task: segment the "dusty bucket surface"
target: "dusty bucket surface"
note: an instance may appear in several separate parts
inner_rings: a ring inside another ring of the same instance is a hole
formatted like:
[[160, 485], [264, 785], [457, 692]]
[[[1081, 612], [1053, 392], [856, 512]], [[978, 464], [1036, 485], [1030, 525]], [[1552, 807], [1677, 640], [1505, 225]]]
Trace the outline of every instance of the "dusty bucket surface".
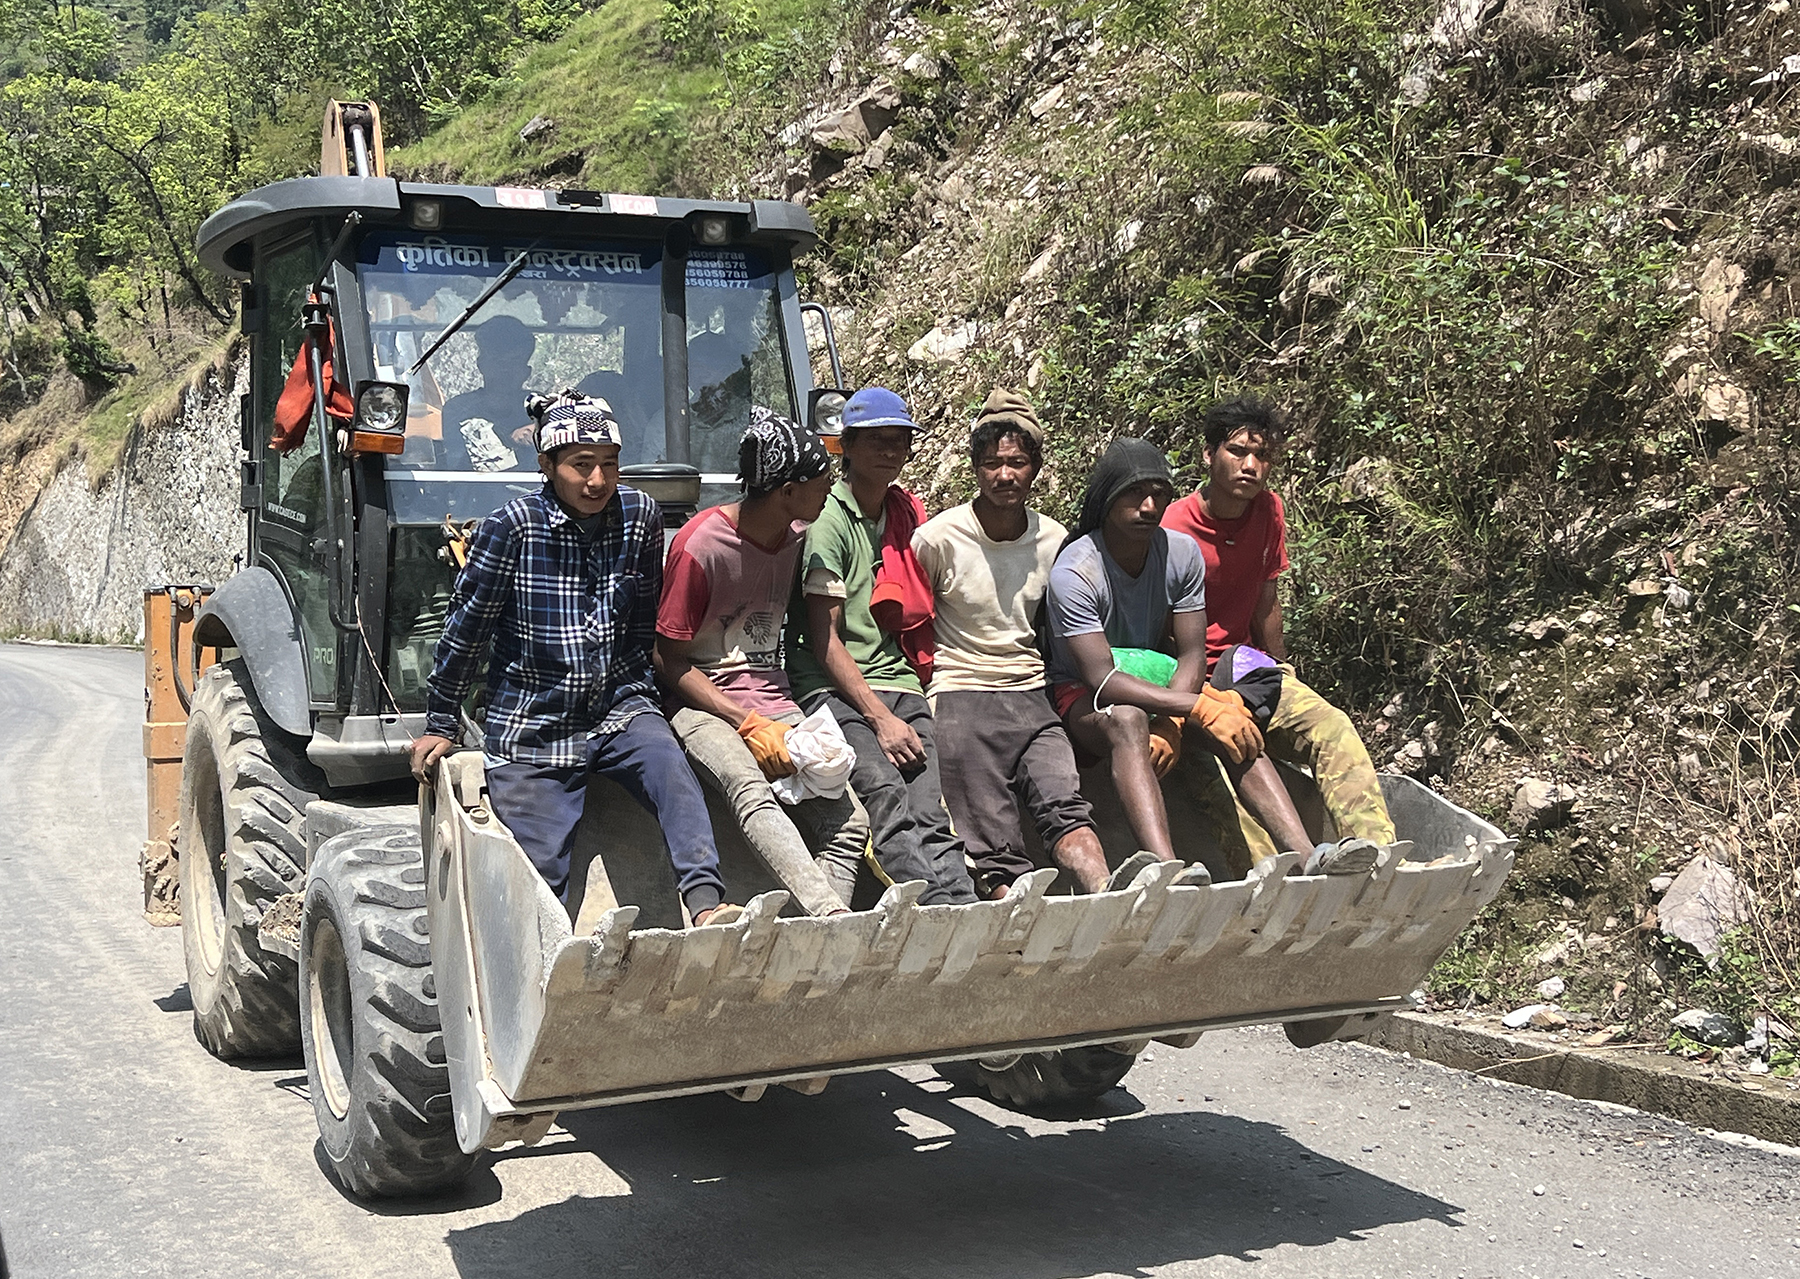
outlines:
[[1387, 848], [1368, 875], [1292, 877], [1298, 853], [1264, 861], [1242, 880], [1213, 884], [1203, 869], [1161, 863], [1121, 891], [1076, 897], [1046, 896], [1054, 871], [1035, 871], [1003, 901], [920, 907], [917, 883], [892, 886], [872, 911], [821, 918], [781, 918], [786, 893], [760, 894], [737, 923], [719, 928], [634, 930], [635, 906], [610, 909], [590, 934], [574, 937], [565, 911], [485, 803], [477, 755], [443, 769], [424, 822], [433, 955], [463, 1147], [486, 1145], [511, 1116], [894, 1066], [1401, 1007], [1461, 929], [1498, 891], [1512, 863], [1512, 844], [1497, 829], [1403, 778], [1383, 779], [1403, 842]]

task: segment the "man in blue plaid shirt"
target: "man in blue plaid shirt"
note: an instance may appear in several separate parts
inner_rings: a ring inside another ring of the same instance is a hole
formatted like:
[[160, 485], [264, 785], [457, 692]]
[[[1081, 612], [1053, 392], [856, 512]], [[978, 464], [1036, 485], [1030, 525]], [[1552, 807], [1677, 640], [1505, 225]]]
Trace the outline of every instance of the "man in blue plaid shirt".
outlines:
[[623, 785], [660, 823], [689, 915], [697, 925], [729, 923], [742, 908], [727, 904], [704, 794], [655, 698], [652, 659], [663, 563], [663, 525], [656, 501], [619, 482], [620, 427], [606, 402], [567, 390], [557, 397], [533, 397], [526, 406], [535, 420], [543, 489], [510, 502], [480, 523], [458, 582], [429, 683], [427, 730], [413, 745], [413, 772], [423, 781], [458, 736], [459, 712], [492, 642], [485, 748], [489, 800], [555, 893], [566, 898], [572, 848], [591, 775], [608, 776]]

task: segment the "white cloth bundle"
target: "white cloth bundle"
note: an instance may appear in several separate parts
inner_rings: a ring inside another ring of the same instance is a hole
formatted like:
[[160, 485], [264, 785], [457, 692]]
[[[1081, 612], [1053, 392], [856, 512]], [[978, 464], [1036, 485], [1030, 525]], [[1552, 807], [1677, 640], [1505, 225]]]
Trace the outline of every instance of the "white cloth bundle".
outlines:
[[491, 472], [517, 468], [519, 461], [513, 450], [502, 442], [493, 422], [485, 418], [471, 417], [463, 421], [459, 427], [469, 456], [471, 469], [483, 472]]
[[789, 730], [784, 742], [796, 770], [793, 775], [772, 781], [771, 786], [780, 802], [791, 805], [813, 797], [838, 798], [844, 794], [856, 757], [829, 708], [822, 706]]

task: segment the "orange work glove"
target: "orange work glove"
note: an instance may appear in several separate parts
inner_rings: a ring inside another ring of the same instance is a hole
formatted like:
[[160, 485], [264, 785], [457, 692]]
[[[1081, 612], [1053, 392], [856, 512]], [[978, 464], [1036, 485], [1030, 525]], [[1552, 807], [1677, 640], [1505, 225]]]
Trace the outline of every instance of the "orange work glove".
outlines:
[[1182, 717], [1155, 716], [1150, 723], [1148, 744], [1150, 757], [1155, 774], [1158, 779], [1165, 777], [1174, 767], [1181, 755], [1181, 738], [1184, 721]]
[[1234, 764], [1245, 764], [1250, 762], [1263, 752], [1263, 737], [1241, 696], [1235, 692], [1221, 690], [1208, 685], [1203, 688], [1190, 713], [1219, 745], [1222, 751]]
[[797, 771], [784, 742], [791, 726], [771, 720], [757, 712], [749, 712], [737, 729], [766, 778], [771, 780], [792, 775]]

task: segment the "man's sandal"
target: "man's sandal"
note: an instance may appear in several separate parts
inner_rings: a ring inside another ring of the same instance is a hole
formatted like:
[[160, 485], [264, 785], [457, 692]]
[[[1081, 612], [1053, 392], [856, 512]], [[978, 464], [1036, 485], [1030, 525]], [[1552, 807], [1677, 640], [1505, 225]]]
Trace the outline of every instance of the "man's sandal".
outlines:
[[1365, 874], [1373, 869], [1381, 851], [1380, 845], [1366, 839], [1352, 837], [1333, 843], [1319, 843], [1297, 872], [1304, 875], [1336, 875]]
[[1118, 891], [1129, 888], [1143, 870], [1158, 863], [1160, 859], [1153, 853], [1143, 849], [1129, 857], [1112, 872], [1103, 891]]

